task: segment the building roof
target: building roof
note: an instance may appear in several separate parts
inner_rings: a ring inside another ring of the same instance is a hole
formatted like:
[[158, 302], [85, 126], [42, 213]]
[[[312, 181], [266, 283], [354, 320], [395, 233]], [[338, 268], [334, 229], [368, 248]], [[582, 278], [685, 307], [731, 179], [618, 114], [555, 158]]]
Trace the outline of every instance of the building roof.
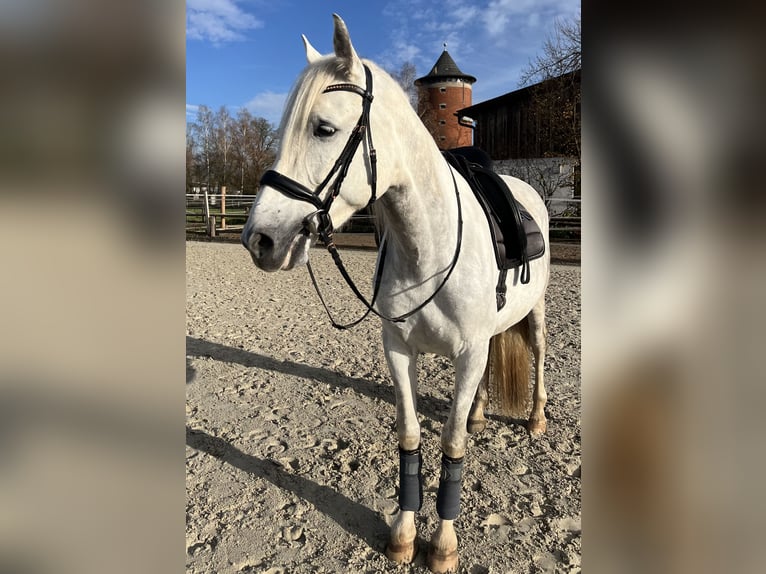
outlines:
[[535, 89], [546, 86], [545, 84], [562, 78], [571, 76], [574, 82], [580, 83], [581, 69], [578, 69], [573, 72], [569, 72], [558, 77], [550, 79], [528, 86], [516, 90], [470, 106], [457, 111], [460, 116], [464, 115], [479, 114], [498, 107], [511, 105], [515, 101], [527, 99]]
[[460, 79], [472, 84], [476, 82], [476, 78], [462, 72], [449, 54], [445, 48], [441, 55], [428, 74], [414, 81], [417, 86], [423, 83], [430, 83], [450, 79]]

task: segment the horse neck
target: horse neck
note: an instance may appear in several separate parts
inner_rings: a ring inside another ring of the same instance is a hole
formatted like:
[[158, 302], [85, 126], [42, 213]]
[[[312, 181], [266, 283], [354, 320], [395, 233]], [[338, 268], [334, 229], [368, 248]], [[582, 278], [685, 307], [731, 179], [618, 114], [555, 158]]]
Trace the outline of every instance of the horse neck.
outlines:
[[452, 257], [457, 231], [457, 212], [454, 181], [449, 167], [417, 115], [406, 113], [403, 120], [389, 123], [398, 126], [393, 138], [388, 144], [395, 155], [394, 182], [379, 200], [376, 210], [382, 216], [390, 247], [400, 254], [398, 259], [419, 275], [428, 276], [443, 269]]

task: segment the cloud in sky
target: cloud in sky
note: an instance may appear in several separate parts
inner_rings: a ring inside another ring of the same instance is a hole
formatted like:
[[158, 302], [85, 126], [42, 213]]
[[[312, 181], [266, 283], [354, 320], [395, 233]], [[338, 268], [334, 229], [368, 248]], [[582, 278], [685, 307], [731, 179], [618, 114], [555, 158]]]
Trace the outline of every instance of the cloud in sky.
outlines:
[[[451, 54], [464, 57], [499, 47], [507, 48], [520, 40], [522, 35], [527, 39], [533, 37], [542, 39], [552, 27], [556, 16], [573, 16], [579, 12], [579, 4], [572, 0], [491, 0], [469, 4], [461, 0], [445, 0], [437, 5], [423, 0], [389, 0], [382, 13], [393, 22], [391, 37], [394, 48], [383, 55], [382, 59], [391, 61], [395, 67], [402, 59], [410, 59], [422, 67], [428, 66], [438, 56], [442, 43], [446, 41]], [[418, 46], [418, 51], [406, 51], [406, 46]]]
[[206, 40], [217, 44], [225, 42], [244, 40], [246, 31], [262, 27], [263, 23], [252, 15], [244, 11], [237, 5], [236, 0], [187, 0], [187, 15], [186, 26], [187, 38], [195, 40]]
[[[443, 43], [447, 43], [450, 53], [454, 56], [465, 57], [478, 51], [488, 36], [491, 40], [495, 34], [503, 31], [509, 19], [508, 8], [519, 1], [495, 0], [468, 5], [462, 0], [445, 0], [439, 4], [417, 0], [390, 0], [383, 11], [384, 15], [394, 22], [391, 34], [394, 48], [383, 55], [383, 60], [392, 60], [393, 67], [397, 67], [402, 60], [414, 61], [421, 69], [428, 69], [439, 55]], [[495, 28], [490, 28], [498, 17], [501, 21]], [[406, 51], [407, 46], [419, 47], [415, 50]], [[529, 0], [521, 0], [524, 4]], [[555, 0], [541, 0], [550, 2]]]
[[411, 61], [418, 67], [418, 73], [426, 73], [441, 53], [443, 42], [462, 71], [478, 77], [479, 81], [474, 87], [474, 101], [481, 101], [516, 88], [522, 67], [540, 50], [546, 37], [553, 31], [557, 19], [568, 19], [580, 14], [580, 3], [576, 0], [480, 0], [470, 3], [460, 0], [443, 0], [437, 3], [432, 0], [388, 0], [382, 13], [389, 23], [389, 47], [380, 54], [370, 54], [389, 70], [397, 70], [404, 61]]
[[409, 43], [402, 39], [398, 39], [394, 41], [394, 45], [390, 52], [393, 60], [399, 62], [414, 61], [421, 53], [421, 48], [414, 44]]
[[496, 38], [504, 34], [510, 34], [522, 30], [545, 30], [551, 27], [553, 16], [557, 14], [575, 15], [577, 4], [566, 0], [491, 0], [483, 13], [483, 21], [486, 32], [492, 37]]
[[250, 111], [253, 115], [264, 118], [276, 126], [279, 124], [285, 102], [287, 98], [288, 93], [278, 93], [267, 91], [258, 94], [246, 103], [244, 107]]
[[460, 45], [465, 46], [463, 30], [470, 26], [475, 19], [478, 9], [473, 7], [466, 7], [464, 2], [447, 1], [443, 4], [437, 6], [432, 3], [415, 0], [391, 0], [383, 10], [383, 14], [393, 22], [390, 34], [392, 47], [377, 56], [385, 67], [392, 69], [398, 68], [404, 61], [413, 61], [421, 70], [429, 69], [438, 56], [443, 43], [447, 42], [452, 52]]
[[[258, 94], [242, 106], [255, 116], [264, 118], [276, 126], [277, 128], [280, 121], [284, 105], [288, 95], [287, 93], [278, 93], [267, 91]], [[187, 121], [194, 121], [199, 111], [200, 105], [188, 103], [186, 103], [186, 113]], [[227, 106], [232, 114], [236, 114], [238, 107], [231, 106]]]

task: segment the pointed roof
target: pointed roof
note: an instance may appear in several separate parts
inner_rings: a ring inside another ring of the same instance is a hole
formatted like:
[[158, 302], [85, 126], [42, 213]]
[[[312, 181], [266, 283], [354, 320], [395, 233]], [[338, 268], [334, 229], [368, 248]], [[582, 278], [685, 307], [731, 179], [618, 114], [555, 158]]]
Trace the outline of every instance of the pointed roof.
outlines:
[[476, 78], [462, 72], [449, 54], [445, 48], [441, 55], [428, 74], [415, 80], [415, 84], [428, 83], [440, 81], [448, 79], [460, 79], [472, 84], [476, 82]]

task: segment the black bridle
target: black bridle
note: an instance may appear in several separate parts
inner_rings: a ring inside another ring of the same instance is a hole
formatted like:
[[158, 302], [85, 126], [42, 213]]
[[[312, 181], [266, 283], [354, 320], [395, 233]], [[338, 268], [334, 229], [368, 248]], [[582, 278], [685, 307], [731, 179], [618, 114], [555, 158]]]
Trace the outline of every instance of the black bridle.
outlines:
[[[371, 174], [370, 179], [371, 194], [367, 205], [374, 203], [377, 197], [377, 155], [373, 144], [370, 123], [370, 109], [373, 98], [373, 81], [370, 69], [364, 64], [366, 85], [364, 89], [354, 84], [346, 83], [334, 84], [327, 87], [321, 92], [348, 91], [362, 96], [362, 112], [339, 157], [324, 179], [313, 191], [302, 184], [274, 170], [265, 171], [259, 185], [272, 187], [287, 197], [312, 204], [317, 209], [303, 220], [302, 233], [308, 236], [315, 232], [320, 237], [342, 276], [355, 295], [368, 309], [361, 317], [347, 324], [340, 324], [335, 321], [320, 291], [311, 264], [307, 262], [310, 278], [334, 328], [346, 329], [357, 325], [371, 313], [389, 322], [402, 322], [430, 303], [447, 282], [457, 263], [462, 242], [462, 207], [455, 175], [450, 166], [457, 202], [458, 214], [458, 224], [456, 248], [448, 270], [443, 279], [432, 295], [410, 311], [396, 317], [387, 317], [374, 309], [381, 282], [387, 247], [385, 238], [381, 244], [372, 298], [369, 302], [358, 289], [345, 268], [333, 239], [333, 226], [329, 211], [340, 190], [356, 151], [366, 135]], [[321, 195], [334, 176], [336, 176], [325, 199], [321, 200]]]
[[[372, 88], [372, 74], [365, 64], [366, 89], [350, 83], [333, 84], [325, 88], [322, 93], [338, 91], [348, 91], [362, 96], [362, 112], [339, 157], [322, 182], [313, 191], [302, 184], [274, 170], [269, 170], [264, 173], [260, 181], [260, 185], [267, 185], [294, 199], [312, 204], [318, 210], [307, 216], [303, 223], [304, 231], [310, 232], [313, 218], [317, 217], [316, 233], [331, 233], [333, 228], [329, 211], [340, 190], [356, 151], [366, 134], [371, 168], [371, 176], [370, 180], [371, 194], [368, 205], [373, 203], [376, 199], [377, 173], [377, 160], [376, 151], [373, 146], [369, 117], [371, 104], [373, 99]], [[320, 196], [333, 177], [336, 176], [330, 188], [330, 192], [323, 201]]]

